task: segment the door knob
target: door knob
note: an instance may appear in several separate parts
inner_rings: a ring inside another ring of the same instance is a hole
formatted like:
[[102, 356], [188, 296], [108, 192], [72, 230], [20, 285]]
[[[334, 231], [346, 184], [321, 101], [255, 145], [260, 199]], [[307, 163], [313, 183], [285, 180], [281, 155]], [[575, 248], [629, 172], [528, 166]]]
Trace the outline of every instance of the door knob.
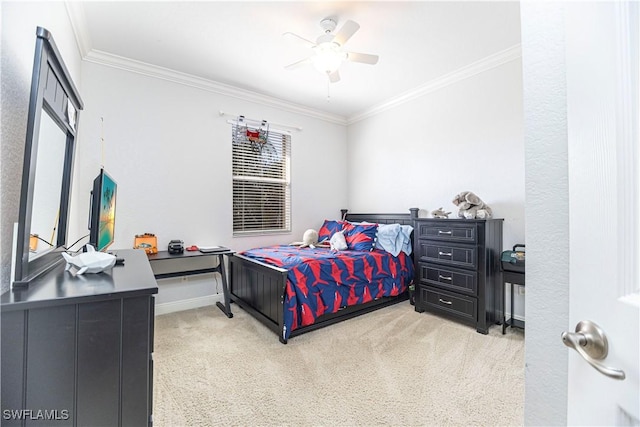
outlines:
[[562, 332], [561, 337], [563, 342], [566, 346], [574, 349], [592, 366], [601, 373], [609, 377], [620, 380], [625, 380], [625, 375], [624, 370], [608, 367], [599, 362], [599, 360], [604, 360], [608, 353], [608, 344], [606, 336], [603, 330], [596, 324], [588, 320], [583, 320], [576, 325], [575, 332]]

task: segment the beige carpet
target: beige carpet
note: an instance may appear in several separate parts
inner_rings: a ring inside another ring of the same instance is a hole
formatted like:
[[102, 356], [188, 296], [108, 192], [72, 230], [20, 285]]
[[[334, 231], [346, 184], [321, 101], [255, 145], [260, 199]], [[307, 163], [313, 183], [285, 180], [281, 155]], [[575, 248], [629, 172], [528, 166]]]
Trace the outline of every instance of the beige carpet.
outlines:
[[235, 317], [228, 319], [214, 306], [156, 317], [155, 333], [153, 418], [155, 426], [308, 426], [439, 425], [490, 426], [523, 424], [524, 381], [524, 340], [522, 331], [510, 330], [503, 337], [500, 326], [491, 326], [489, 335], [477, 334], [474, 328], [424, 313], [416, 313], [407, 301], [393, 306], [290, 339], [287, 345], [281, 344], [274, 333], [267, 329], [236, 305], [231, 305]]

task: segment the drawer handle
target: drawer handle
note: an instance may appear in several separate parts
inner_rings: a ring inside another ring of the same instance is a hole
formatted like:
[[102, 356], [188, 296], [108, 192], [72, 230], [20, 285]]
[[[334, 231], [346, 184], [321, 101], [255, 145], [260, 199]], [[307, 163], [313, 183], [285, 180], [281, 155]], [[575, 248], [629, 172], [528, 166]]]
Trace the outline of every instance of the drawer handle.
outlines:
[[440, 298], [439, 297], [439, 302], [444, 304], [451, 305], [452, 305], [452, 302], [451, 301], [447, 301]]
[[443, 235], [443, 234], [446, 235], [451, 235], [452, 233], [452, 231], [446, 231], [438, 230], [438, 234]]
[[450, 277], [439, 275], [439, 279], [442, 279], [452, 281], [452, 277]]
[[439, 251], [439, 255], [442, 256], [452, 256], [452, 253], [450, 252], [445, 252]]

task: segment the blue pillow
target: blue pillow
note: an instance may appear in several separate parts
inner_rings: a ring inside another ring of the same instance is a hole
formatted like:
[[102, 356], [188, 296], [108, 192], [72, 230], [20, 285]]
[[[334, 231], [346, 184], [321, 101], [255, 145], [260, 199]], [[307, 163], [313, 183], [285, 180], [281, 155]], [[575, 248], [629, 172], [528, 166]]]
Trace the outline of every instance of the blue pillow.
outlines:
[[410, 255], [412, 251], [410, 235], [414, 228], [408, 225], [392, 224], [379, 224], [378, 229], [376, 247], [383, 249], [395, 256], [396, 256], [402, 251], [409, 255]]
[[343, 221], [325, 220], [322, 226], [318, 232], [318, 241], [321, 242], [327, 240], [329, 240], [334, 233], [343, 230]]
[[375, 246], [378, 227], [378, 224], [362, 223], [357, 224], [345, 222], [343, 225], [344, 234], [348, 249], [362, 251], [371, 251]]
[[399, 224], [379, 224], [376, 247], [384, 250], [390, 253], [394, 256], [397, 256], [401, 250], [402, 239], [399, 239], [401, 230]]

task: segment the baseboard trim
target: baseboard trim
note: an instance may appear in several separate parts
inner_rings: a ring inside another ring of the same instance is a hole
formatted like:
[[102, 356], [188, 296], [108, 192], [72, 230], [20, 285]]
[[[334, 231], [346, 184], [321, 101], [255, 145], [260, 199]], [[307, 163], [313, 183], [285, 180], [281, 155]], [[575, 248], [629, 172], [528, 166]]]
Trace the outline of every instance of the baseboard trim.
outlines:
[[[516, 320], [523, 321], [524, 323], [525, 319], [524, 316], [516, 314], [514, 314], [513, 318]], [[510, 319], [511, 315], [511, 313], [507, 311], [505, 311], [505, 317], [506, 319]]]
[[215, 306], [216, 302], [223, 301], [223, 294], [218, 294], [216, 295], [210, 295], [188, 299], [156, 304], [155, 309], [155, 316], [166, 314], [198, 308], [208, 306]]

